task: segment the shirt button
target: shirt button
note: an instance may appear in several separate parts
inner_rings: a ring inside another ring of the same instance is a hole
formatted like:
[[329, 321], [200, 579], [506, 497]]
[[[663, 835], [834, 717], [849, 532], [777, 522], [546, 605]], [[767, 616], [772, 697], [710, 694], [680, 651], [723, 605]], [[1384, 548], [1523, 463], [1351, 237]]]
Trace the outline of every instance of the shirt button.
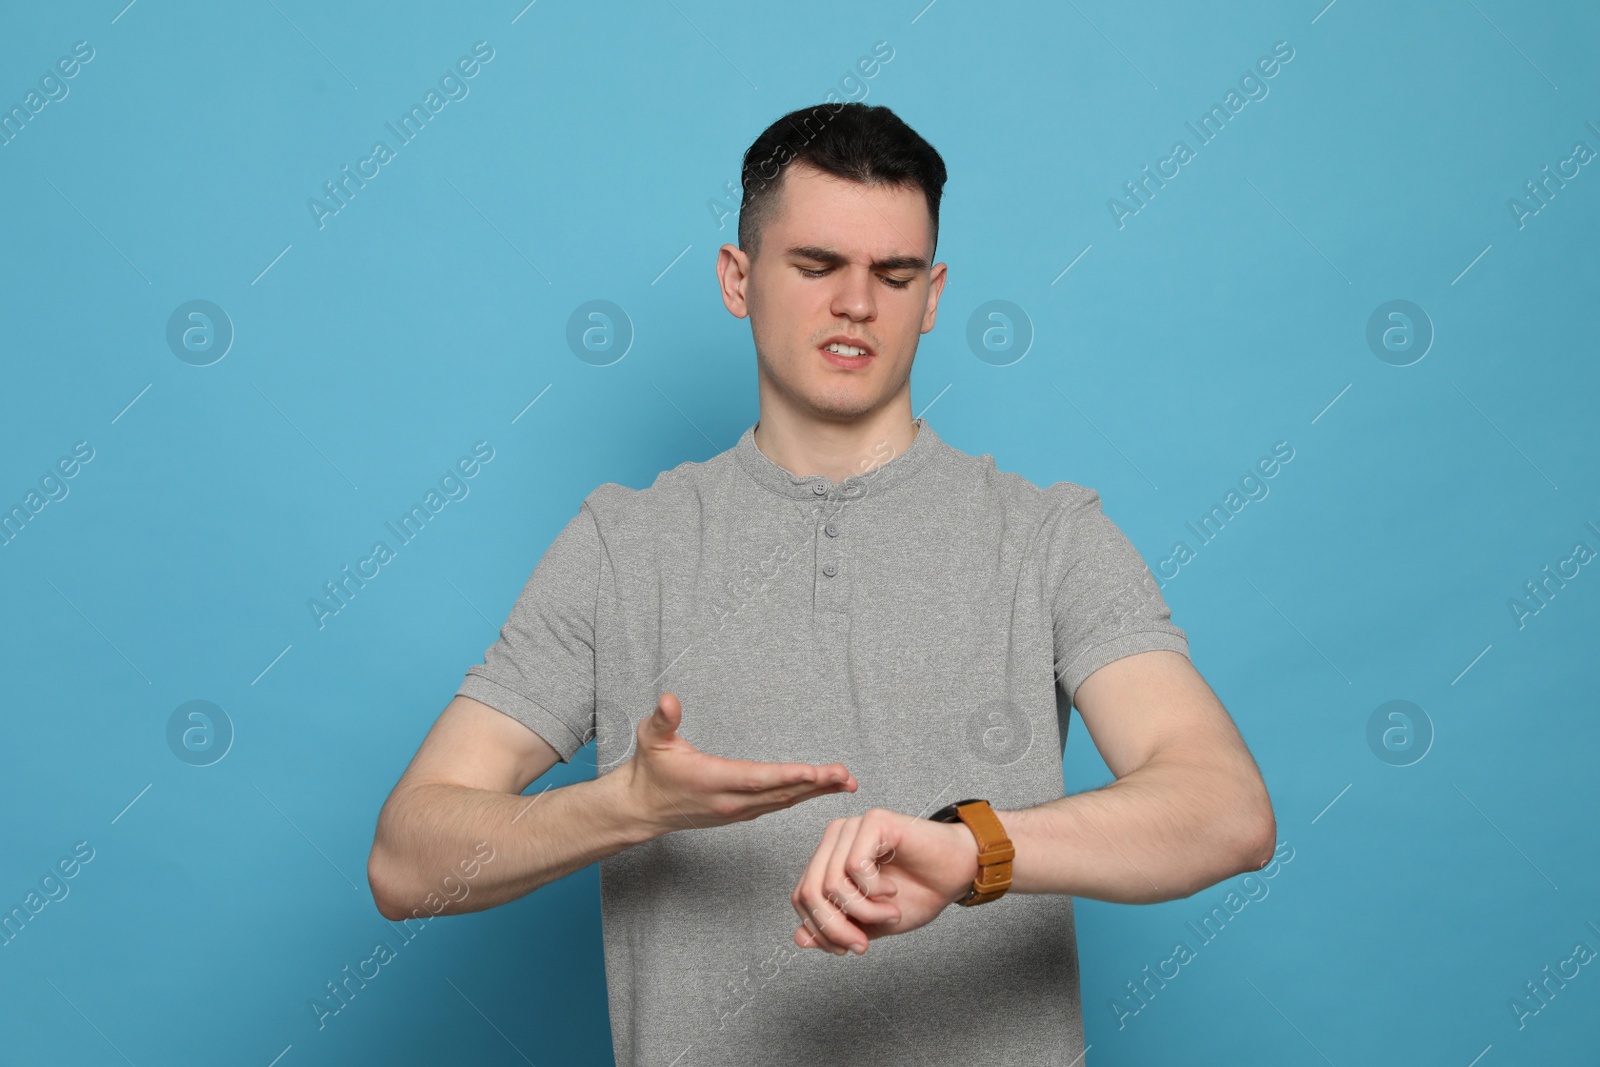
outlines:
[[826, 495], [828, 488], [826, 484], [820, 481], [813, 483], [813, 491], [817, 496]]
[[825, 527], [825, 531], [828, 536], [833, 537], [838, 536], [838, 528], [836, 524], [830, 522]]
[[837, 566], [832, 563], [828, 563], [822, 568], [824, 575], [831, 577], [836, 575], [837, 571]]

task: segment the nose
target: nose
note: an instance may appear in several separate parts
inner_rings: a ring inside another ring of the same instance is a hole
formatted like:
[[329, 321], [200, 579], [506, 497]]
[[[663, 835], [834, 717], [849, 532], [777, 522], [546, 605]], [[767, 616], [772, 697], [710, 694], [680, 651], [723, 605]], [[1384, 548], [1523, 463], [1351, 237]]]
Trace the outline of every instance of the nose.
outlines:
[[844, 316], [854, 321], [863, 321], [875, 316], [875, 303], [872, 286], [874, 280], [870, 270], [852, 266], [836, 272], [837, 286], [834, 291], [831, 310], [837, 315]]

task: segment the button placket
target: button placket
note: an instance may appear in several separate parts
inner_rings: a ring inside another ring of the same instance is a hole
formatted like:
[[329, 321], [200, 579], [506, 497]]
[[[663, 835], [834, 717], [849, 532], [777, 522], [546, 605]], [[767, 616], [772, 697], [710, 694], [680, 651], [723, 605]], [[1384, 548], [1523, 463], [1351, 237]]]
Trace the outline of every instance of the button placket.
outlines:
[[819, 517], [822, 536], [817, 537], [817, 554], [816, 603], [820, 610], [847, 615], [850, 599], [848, 562], [844, 544], [839, 539], [843, 531], [843, 523], [838, 517], [845, 505], [853, 504], [852, 483], [846, 482], [835, 492], [830, 492], [823, 505], [825, 510]]
[[[821, 573], [828, 578], [833, 578], [838, 574], [839, 568], [837, 563], [834, 559], [830, 558], [820, 565]], [[838, 533], [837, 523], [829, 520], [824, 527], [824, 531], [829, 538], [836, 538]], [[831, 555], [831, 546], [824, 546], [818, 556]]]

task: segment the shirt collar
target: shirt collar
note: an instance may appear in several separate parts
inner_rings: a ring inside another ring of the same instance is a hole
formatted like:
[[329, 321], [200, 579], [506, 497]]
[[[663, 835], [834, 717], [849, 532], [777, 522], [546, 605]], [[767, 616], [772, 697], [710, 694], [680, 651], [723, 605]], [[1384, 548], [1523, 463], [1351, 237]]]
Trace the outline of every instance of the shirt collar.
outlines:
[[766, 456], [754, 442], [755, 424], [745, 430], [733, 450], [737, 462], [755, 481], [782, 496], [795, 500], [858, 499], [886, 491], [911, 479], [944, 444], [924, 419], [916, 418], [913, 423], [919, 428], [907, 450], [860, 474], [846, 477], [842, 482], [836, 483], [821, 475], [802, 477], [793, 474]]

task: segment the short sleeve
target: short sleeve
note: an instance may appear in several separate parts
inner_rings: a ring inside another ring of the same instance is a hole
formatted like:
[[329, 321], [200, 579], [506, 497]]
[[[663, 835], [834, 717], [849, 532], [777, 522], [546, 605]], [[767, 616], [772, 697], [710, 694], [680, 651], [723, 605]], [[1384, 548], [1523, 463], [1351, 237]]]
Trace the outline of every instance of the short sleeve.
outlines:
[[1071, 703], [1080, 684], [1094, 671], [1115, 660], [1144, 651], [1169, 650], [1189, 656], [1186, 632], [1170, 622], [1170, 610], [1142, 557], [1119, 528], [1103, 513], [1098, 492], [1072, 483], [1058, 483], [1052, 489], [1069, 493], [1048, 531], [1047, 577], [1055, 583], [1053, 601], [1055, 667], [1060, 693]]
[[517, 599], [497, 641], [486, 650], [482, 664], [469, 667], [457, 694], [475, 699], [522, 722], [552, 746], [566, 763], [594, 734], [595, 691], [594, 633], [598, 586], [603, 550], [597, 522], [586, 501], [540, 559]]

